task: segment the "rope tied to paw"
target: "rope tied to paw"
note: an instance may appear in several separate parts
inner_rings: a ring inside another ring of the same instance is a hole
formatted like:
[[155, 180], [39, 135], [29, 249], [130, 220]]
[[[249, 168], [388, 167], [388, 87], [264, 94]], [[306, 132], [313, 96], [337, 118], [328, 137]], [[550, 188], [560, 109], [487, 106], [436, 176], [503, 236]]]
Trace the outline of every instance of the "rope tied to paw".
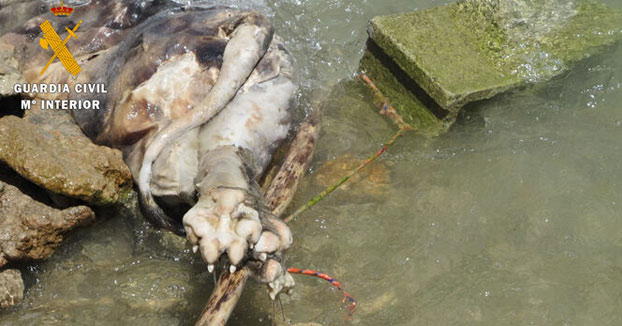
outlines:
[[[306, 128], [312, 131], [305, 134], [299, 132], [294, 142], [301, 136], [300, 143], [304, 149], [302, 154], [292, 150], [287, 155], [292, 161], [283, 165], [279, 171], [284, 173], [296, 181], [285, 184], [279, 184], [272, 182], [266, 191], [266, 203], [273, 214], [279, 217], [293, 196], [293, 191], [296, 187], [298, 182], [304, 173], [292, 173], [292, 171], [303, 171], [312, 157], [315, 141], [318, 135], [318, 121], [307, 116], [308, 121]], [[239, 298], [250, 271], [247, 266], [231, 274], [227, 269], [221, 274], [217, 285], [195, 326], [218, 325], [224, 325], [229, 317]], [[316, 196], [285, 219], [286, 223], [293, 220], [325, 197], [381, 155], [401, 136], [411, 128], [401, 118], [367, 75], [363, 71], [359, 77], [372, 89], [377, 100], [375, 104], [380, 107], [380, 113], [390, 118], [399, 128], [396, 134], [375, 153], [369, 157], [355, 169]], [[345, 291], [340, 283], [329, 275], [312, 270], [292, 268], [286, 270], [294, 274], [308, 275], [324, 279], [343, 292], [342, 302], [346, 305], [348, 313], [344, 323], [348, 321], [357, 308], [357, 301], [352, 295]], [[301, 128], [305, 130], [305, 122]], [[285, 201], [286, 205], [278, 204]], [[319, 110], [314, 113], [319, 114]], [[278, 180], [278, 176], [273, 179]]]

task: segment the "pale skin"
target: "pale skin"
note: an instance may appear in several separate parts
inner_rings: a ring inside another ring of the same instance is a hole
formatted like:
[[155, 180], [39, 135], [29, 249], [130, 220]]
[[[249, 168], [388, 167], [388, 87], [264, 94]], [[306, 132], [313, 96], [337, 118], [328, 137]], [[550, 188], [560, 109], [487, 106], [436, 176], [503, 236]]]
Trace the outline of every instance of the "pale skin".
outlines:
[[[120, 25], [98, 24], [99, 16], [88, 18], [92, 8], [76, 8], [76, 15], [84, 9], [83, 23], [77, 33], [84, 45], [73, 52], [83, 69], [77, 80], [68, 80], [59, 62], [54, 62], [40, 79], [33, 74], [45, 63], [45, 57], [20, 63], [20, 69], [28, 82], [49, 83], [108, 83], [109, 94], [105, 100], [105, 109], [95, 113], [73, 112], [76, 120], [90, 137], [101, 143], [121, 148], [139, 187], [143, 213], [160, 226], [184, 233], [211, 272], [222, 256], [232, 272], [250, 261], [256, 277], [269, 285], [271, 296], [294, 285], [293, 280], [280, 263], [283, 254], [293, 241], [289, 228], [266, 208], [257, 183], [272, 158], [273, 151], [287, 136], [291, 125], [292, 104], [298, 88], [293, 71], [292, 59], [276, 37], [267, 18], [261, 14], [224, 9], [205, 11], [174, 11], [170, 14], [148, 19], [132, 21], [123, 16], [120, 2], [114, 2], [114, 20]], [[183, 216], [182, 223], [169, 218], [154, 199], [171, 206], [186, 204], [192, 206]], [[27, 40], [17, 34], [0, 38], [0, 42], [23, 42]], [[101, 35], [101, 46], [94, 48], [85, 45]], [[39, 54], [40, 48], [30, 45], [26, 51]], [[90, 6], [110, 6], [95, 1]], [[39, 17], [29, 23], [36, 26]]]

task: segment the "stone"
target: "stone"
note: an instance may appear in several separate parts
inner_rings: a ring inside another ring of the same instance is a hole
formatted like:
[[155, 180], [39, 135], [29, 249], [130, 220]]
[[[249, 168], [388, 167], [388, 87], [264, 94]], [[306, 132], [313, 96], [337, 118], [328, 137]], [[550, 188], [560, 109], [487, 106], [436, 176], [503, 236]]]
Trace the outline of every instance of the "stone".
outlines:
[[26, 20], [43, 13], [50, 9], [43, 1], [29, 0], [24, 1], [20, 0], [0, 0], [0, 35], [18, 26]]
[[19, 304], [23, 300], [24, 296], [24, 284], [21, 275], [20, 271], [16, 269], [9, 269], [0, 272], [0, 308], [7, 308]]
[[114, 273], [115, 281], [119, 282], [116, 297], [133, 309], [142, 309], [156, 311], [174, 308], [181, 309], [189, 304], [186, 296], [188, 291], [193, 288], [193, 276], [192, 272], [180, 267], [178, 263], [174, 261], [162, 260], [151, 260], [127, 266]]
[[[441, 108], [410, 78], [385, 54], [380, 51], [375, 51], [374, 55], [369, 49], [378, 47], [368, 42], [368, 50], [365, 51], [361, 62], [361, 66], [367, 75], [368, 74], [378, 88], [403, 119], [414, 131], [427, 136], [436, 136], [444, 132], [455, 120], [456, 114], [451, 114]], [[431, 109], [436, 108], [436, 113]]]
[[14, 46], [4, 43], [0, 43], [0, 98], [15, 95], [12, 87], [16, 84], [21, 84], [25, 82], [18, 69], [18, 63], [14, 56]]
[[[363, 59], [361, 64], [383, 93], [387, 95], [398, 112], [417, 129], [417, 124], [432, 125], [425, 110], [437, 117], [436, 125], [450, 126], [460, 109], [467, 103], [490, 98], [500, 93], [531, 83], [546, 81], [567, 71], [578, 61], [602, 52], [622, 39], [622, 13], [601, 4], [587, 0], [549, 0], [537, 1], [463, 0], [453, 4], [430, 9], [388, 16], [380, 16], [372, 19], [369, 26], [369, 51]], [[398, 94], [407, 89], [406, 94]], [[418, 100], [410, 100], [414, 95]]]
[[68, 114], [62, 111], [31, 109], [23, 119], [13, 116], [6, 116], [0, 119], [0, 160], [26, 179], [43, 188], [62, 195], [82, 200], [91, 205], [106, 205], [115, 203], [123, 199], [131, 192], [132, 178], [129, 169], [123, 161], [120, 151], [103, 146], [94, 145], [80, 130]]
[[9, 261], [43, 259], [52, 254], [53, 250], [63, 239], [65, 233], [79, 226], [85, 225], [95, 220], [95, 213], [88, 206], [76, 206], [61, 210], [43, 204], [22, 193], [18, 188], [0, 181], [0, 221], [0, 267], [4, 265]]
[[[355, 196], [374, 197], [379, 197], [388, 196], [389, 192], [388, 185], [391, 181], [391, 174], [387, 163], [382, 161], [375, 161], [358, 173], [354, 175], [346, 182], [339, 189]], [[341, 155], [324, 163], [313, 172], [312, 179], [313, 182], [323, 187], [328, 187], [336, 182], [342, 177], [361, 165], [365, 160], [356, 159], [350, 153]]]

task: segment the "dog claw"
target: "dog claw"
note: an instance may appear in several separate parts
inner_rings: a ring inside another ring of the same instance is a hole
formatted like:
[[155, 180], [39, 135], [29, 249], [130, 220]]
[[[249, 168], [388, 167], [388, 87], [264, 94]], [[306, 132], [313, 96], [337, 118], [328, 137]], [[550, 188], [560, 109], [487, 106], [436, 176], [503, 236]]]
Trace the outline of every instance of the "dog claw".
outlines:
[[236, 266], [234, 265], [230, 265], [229, 270], [231, 274], [235, 273], [236, 269]]
[[194, 253], [196, 254], [199, 248], [199, 247], [198, 245], [194, 245], [193, 247], [192, 245], [192, 249], [193, 253]]
[[208, 264], [208, 272], [211, 273], [214, 271], [214, 265], [212, 264]]

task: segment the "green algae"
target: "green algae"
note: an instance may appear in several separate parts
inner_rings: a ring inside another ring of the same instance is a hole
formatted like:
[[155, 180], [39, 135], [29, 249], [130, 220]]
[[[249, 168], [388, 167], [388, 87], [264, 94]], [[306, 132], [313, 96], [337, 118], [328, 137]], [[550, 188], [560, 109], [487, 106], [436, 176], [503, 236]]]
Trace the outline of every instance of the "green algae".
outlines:
[[491, 65], [497, 66], [500, 73], [515, 75], [529, 82], [545, 81], [571, 68], [575, 62], [601, 52], [608, 46], [619, 40], [622, 35], [622, 14], [596, 2], [586, 1], [575, 2], [558, 0], [526, 1], [466, 0], [449, 7], [455, 22], [463, 31], [470, 31], [461, 34], [475, 45]]
[[520, 77], [502, 71], [496, 66], [491, 64], [485, 52], [481, 51], [481, 44], [471, 41], [479, 37], [475, 34], [468, 33], [453, 16], [454, 12], [450, 6], [391, 16], [383, 16], [372, 19], [370, 27], [370, 36], [383, 51], [389, 56], [434, 99], [440, 106], [449, 110], [456, 111], [468, 102], [490, 97], [497, 93], [514, 87], [522, 82]]
[[[370, 40], [396, 64], [399, 70], [407, 75], [441, 107], [451, 112], [450, 118], [467, 103], [490, 98], [498, 94], [530, 83], [546, 81], [569, 70], [576, 62], [602, 52], [622, 38], [622, 14], [604, 5], [590, 1], [570, 1], [554, 0], [532, 1], [464, 0], [456, 3], [431, 9], [387, 16], [379, 16], [372, 19], [369, 26]], [[378, 73], [382, 80], [378, 82], [380, 90], [393, 100], [397, 99], [398, 112], [411, 111], [407, 116], [413, 126], [429, 124], [428, 115], [421, 113], [421, 102], [415, 101], [409, 105], [401, 103], [407, 99], [403, 87], [387, 76], [386, 71]], [[381, 71], [367, 55], [360, 64], [364, 70]], [[452, 119], [445, 119], [445, 123], [452, 123]], [[423, 122], [412, 122], [421, 118]], [[395, 74], [395, 69], [389, 69]]]
[[402, 83], [398, 81], [397, 77], [374, 55], [370, 52], [366, 50], [361, 61], [361, 65], [365, 67], [365, 72], [374, 82], [377, 87], [382, 90], [383, 95], [389, 99], [391, 105], [410, 126], [418, 133], [428, 136], [435, 136], [441, 134], [454, 120], [454, 116], [449, 117], [444, 120], [437, 117], [423, 104], [421, 100]]
[[544, 39], [542, 41], [543, 48], [549, 51], [554, 55], [569, 65], [574, 62], [582, 60], [602, 52], [614, 44], [622, 38], [622, 13], [614, 10], [604, 5], [596, 3], [584, 3], [577, 7], [577, 14], [562, 28], [554, 31]]

